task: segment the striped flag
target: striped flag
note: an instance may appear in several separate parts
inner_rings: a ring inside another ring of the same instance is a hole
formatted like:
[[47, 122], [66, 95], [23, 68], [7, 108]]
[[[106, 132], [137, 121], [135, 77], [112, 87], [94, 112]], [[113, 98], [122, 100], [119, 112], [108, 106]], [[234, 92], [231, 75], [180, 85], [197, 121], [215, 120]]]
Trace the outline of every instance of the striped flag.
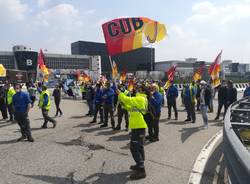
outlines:
[[202, 76], [204, 72], [205, 66], [205, 64], [204, 64], [200, 65], [200, 66], [195, 72], [193, 76], [193, 80], [196, 81], [201, 80]]
[[49, 71], [46, 65], [45, 64], [45, 57], [43, 53], [42, 49], [40, 49], [40, 52], [38, 56], [38, 60], [37, 71], [37, 77], [38, 81], [41, 75], [42, 76], [42, 80], [45, 82], [48, 82], [49, 76]]
[[173, 82], [175, 74], [177, 66], [176, 64], [174, 65], [170, 68], [169, 69], [166, 73], [167, 73], [168, 80], [164, 86], [165, 89], [168, 89], [170, 87], [171, 83], [172, 80]]
[[220, 85], [221, 82], [220, 81], [219, 75], [221, 70], [220, 64], [222, 53], [222, 49], [221, 51], [218, 55], [214, 61], [211, 65], [209, 69], [209, 74], [212, 80], [212, 83], [213, 87], [218, 87], [216, 86]]

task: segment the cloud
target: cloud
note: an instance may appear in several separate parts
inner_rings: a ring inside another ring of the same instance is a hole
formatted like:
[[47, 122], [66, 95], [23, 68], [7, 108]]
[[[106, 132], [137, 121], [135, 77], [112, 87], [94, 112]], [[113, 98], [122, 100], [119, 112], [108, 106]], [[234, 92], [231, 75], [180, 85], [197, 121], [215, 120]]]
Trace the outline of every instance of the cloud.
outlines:
[[86, 11], [83, 13], [86, 15], [91, 15], [95, 14], [96, 10], [95, 9], [91, 9]]
[[26, 11], [28, 10], [28, 6], [25, 4], [21, 3], [21, 1], [19, 0], [0, 0], [0, 21], [19, 21], [24, 19]]
[[82, 25], [79, 12], [73, 5], [64, 3], [66, 4], [60, 4], [55, 6], [50, 9], [43, 11], [36, 15], [35, 20], [36, 24], [41, 26], [45, 26], [49, 27], [50, 25], [50, 29], [54, 29], [69, 30], [75, 29], [80, 26]]
[[37, 0], [37, 3], [39, 7], [43, 7], [51, 1], [49, 0]]
[[198, 3], [193, 5], [192, 9], [193, 15], [187, 19], [188, 22], [203, 23], [214, 23], [221, 24], [225, 25], [226, 24], [238, 22], [243, 20], [250, 19], [250, 3], [246, 1], [242, 1], [235, 4], [229, 4], [221, 6], [217, 5], [215, 5], [212, 3], [208, 1], [203, 1], [205, 2]]

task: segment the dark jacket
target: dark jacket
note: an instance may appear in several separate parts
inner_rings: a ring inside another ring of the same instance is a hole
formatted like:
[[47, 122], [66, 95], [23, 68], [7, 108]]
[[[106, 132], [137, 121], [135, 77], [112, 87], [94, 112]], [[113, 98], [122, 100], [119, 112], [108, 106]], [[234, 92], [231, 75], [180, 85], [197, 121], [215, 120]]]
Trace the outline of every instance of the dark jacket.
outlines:
[[156, 93], [155, 91], [153, 95], [150, 99], [150, 103], [154, 108], [156, 113], [159, 114], [161, 111], [162, 99], [162, 95], [158, 92], [156, 90]]
[[113, 105], [114, 97], [115, 93], [113, 89], [111, 88], [107, 88], [109, 89], [105, 89], [103, 93], [102, 97], [104, 101], [104, 105], [105, 104]]
[[168, 101], [169, 100], [175, 100], [178, 96], [178, 89], [173, 85], [171, 85], [167, 91], [166, 96]]
[[221, 103], [226, 102], [227, 98], [227, 87], [225, 86], [220, 86], [218, 92], [218, 99], [219, 103]]
[[237, 92], [236, 88], [232, 87], [233, 88], [227, 88], [227, 99], [226, 97], [227, 101], [228, 106], [229, 105], [235, 102], [236, 100], [237, 102]]
[[244, 92], [244, 97], [250, 97], [250, 87], [247, 87]]
[[94, 90], [92, 86], [88, 86], [86, 89], [86, 97], [85, 95], [86, 99], [87, 100], [93, 100], [94, 98]]
[[98, 104], [102, 103], [103, 101], [102, 97], [103, 95], [103, 90], [101, 89], [96, 89], [95, 94], [95, 103]]

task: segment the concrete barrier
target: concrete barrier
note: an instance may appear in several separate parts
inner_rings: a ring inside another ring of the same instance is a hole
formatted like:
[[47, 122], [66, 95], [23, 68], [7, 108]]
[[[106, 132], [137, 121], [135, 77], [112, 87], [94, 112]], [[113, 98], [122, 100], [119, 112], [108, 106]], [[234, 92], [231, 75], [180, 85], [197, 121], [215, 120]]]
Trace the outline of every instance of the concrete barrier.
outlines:
[[225, 162], [228, 172], [229, 177], [229, 181], [234, 184], [234, 183], [245, 184], [249, 184], [250, 180], [249, 181], [250, 175], [250, 150], [242, 139], [239, 132], [243, 129], [250, 129], [250, 98], [243, 98], [233, 104], [229, 107], [225, 117], [223, 132], [223, 140], [224, 150]]

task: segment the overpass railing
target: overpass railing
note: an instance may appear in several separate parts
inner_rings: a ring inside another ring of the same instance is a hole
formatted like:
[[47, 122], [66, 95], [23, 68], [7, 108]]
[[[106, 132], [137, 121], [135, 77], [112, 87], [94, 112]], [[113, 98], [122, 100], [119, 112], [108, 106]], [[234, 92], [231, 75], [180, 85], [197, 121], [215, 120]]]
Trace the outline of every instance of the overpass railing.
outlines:
[[237, 184], [250, 184], [250, 98], [244, 98], [234, 103], [229, 107], [225, 117], [223, 132], [223, 138], [224, 152], [225, 162], [228, 172], [229, 179], [230, 183]]

